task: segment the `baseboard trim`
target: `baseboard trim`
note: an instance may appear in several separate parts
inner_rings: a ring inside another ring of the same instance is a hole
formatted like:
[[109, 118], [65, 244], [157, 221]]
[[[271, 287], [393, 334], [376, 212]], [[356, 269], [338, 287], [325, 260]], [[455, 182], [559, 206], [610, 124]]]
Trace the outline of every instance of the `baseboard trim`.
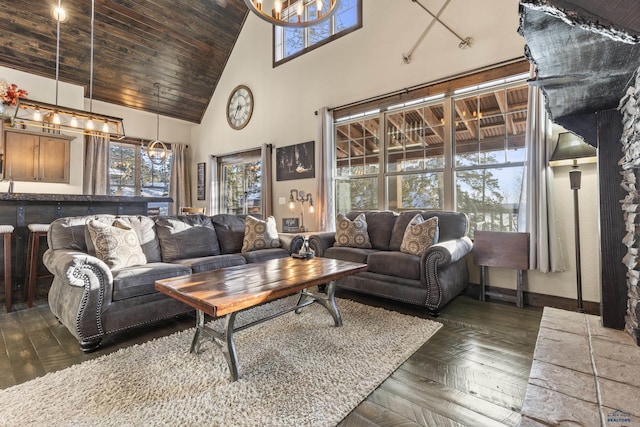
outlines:
[[[524, 306], [542, 307], [546, 306], [571, 311], [577, 311], [577, 301], [573, 299], [524, 291], [523, 296]], [[583, 307], [586, 313], [600, 316], [600, 303], [587, 301], [583, 301]], [[492, 286], [487, 286], [487, 291], [498, 293], [511, 297], [516, 297], [516, 290]], [[478, 299], [480, 295], [480, 284], [470, 283], [464, 293], [467, 296]], [[501, 301], [500, 299], [493, 297], [487, 296], [486, 301]]]

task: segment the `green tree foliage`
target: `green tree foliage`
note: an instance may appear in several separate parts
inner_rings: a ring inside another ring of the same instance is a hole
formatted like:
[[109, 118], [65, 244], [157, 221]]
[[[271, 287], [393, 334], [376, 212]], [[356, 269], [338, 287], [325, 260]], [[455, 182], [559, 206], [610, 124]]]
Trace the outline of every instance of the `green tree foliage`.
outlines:
[[171, 156], [161, 165], [153, 164], [148, 157], [141, 146], [121, 143], [110, 143], [109, 163], [110, 189], [113, 194], [155, 196], [167, 196], [169, 192]]
[[261, 163], [259, 160], [251, 162], [242, 162], [223, 165], [223, 198], [222, 207], [224, 212], [236, 214], [251, 213], [260, 213], [261, 207]]
[[[494, 176], [494, 170], [488, 169], [477, 169], [458, 172], [456, 177], [457, 199], [457, 210], [468, 214], [472, 232], [476, 229], [496, 231], [517, 231], [517, 206], [518, 200], [510, 200], [508, 192], [501, 185], [499, 179]], [[513, 183], [518, 186], [521, 179]]]

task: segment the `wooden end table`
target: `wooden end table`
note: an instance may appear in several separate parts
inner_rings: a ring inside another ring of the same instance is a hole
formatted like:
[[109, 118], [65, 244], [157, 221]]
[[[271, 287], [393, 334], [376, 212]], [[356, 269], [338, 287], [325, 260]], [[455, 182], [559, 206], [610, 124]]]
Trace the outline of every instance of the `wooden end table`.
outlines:
[[[316, 302], [326, 308], [333, 318], [336, 326], [342, 326], [342, 320], [335, 299], [335, 280], [368, 269], [364, 264], [317, 257], [310, 259], [297, 259], [289, 257], [210, 271], [156, 281], [154, 288], [196, 309], [196, 329], [190, 350], [191, 353], [198, 353], [203, 340], [210, 339], [221, 349], [227, 361], [233, 381], [239, 378], [238, 360], [234, 342], [234, 333], [293, 311], [299, 313], [302, 308]], [[234, 326], [236, 316], [238, 312], [299, 292], [300, 296], [297, 305], [239, 327]], [[224, 329], [222, 333], [205, 326], [205, 313], [215, 318], [225, 317]], [[307, 288], [327, 283], [326, 295], [310, 292]]]

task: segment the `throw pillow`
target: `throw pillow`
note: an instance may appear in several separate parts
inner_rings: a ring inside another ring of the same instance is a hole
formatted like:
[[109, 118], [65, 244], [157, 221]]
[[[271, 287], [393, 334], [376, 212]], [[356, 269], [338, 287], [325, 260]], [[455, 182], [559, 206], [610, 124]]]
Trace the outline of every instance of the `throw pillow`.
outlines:
[[245, 220], [245, 232], [241, 252], [243, 253], [262, 249], [275, 248], [281, 247], [281, 243], [278, 235], [275, 218], [273, 216], [269, 216], [265, 222], [249, 215]]
[[147, 260], [139, 242], [136, 232], [124, 222], [117, 219], [110, 225], [91, 218], [86, 224], [91, 240], [95, 248], [96, 256], [103, 261], [112, 269], [117, 269], [139, 265], [146, 264]]
[[420, 256], [432, 245], [437, 243], [439, 235], [438, 218], [434, 216], [425, 221], [420, 214], [416, 214], [409, 223], [406, 228], [400, 250], [401, 252], [410, 254]]
[[212, 222], [211, 218], [203, 215], [187, 215], [183, 216], [176, 216], [158, 217], [155, 219], [156, 223], [156, 231], [160, 245], [163, 262], [172, 262], [179, 260], [219, 255], [220, 251], [217, 235]]
[[367, 224], [365, 214], [361, 213], [352, 221], [340, 213], [337, 218], [335, 241], [334, 246], [348, 247], [369, 249], [372, 248], [367, 229]]

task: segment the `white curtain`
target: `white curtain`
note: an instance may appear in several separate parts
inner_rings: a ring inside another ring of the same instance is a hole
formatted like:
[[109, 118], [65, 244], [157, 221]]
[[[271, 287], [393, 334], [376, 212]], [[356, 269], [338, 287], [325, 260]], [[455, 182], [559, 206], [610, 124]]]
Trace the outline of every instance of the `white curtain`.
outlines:
[[525, 168], [523, 184], [528, 200], [521, 202], [520, 213], [526, 215], [526, 221], [519, 221], [520, 231], [528, 230], [530, 234], [530, 268], [544, 272], [558, 272], [566, 269], [562, 253], [557, 229], [558, 225], [553, 200], [553, 173], [547, 162], [554, 148], [551, 143], [551, 125], [546, 113], [544, 103], [544, 96], [539, 88], [529, 85], [529, 91], [526, 142], [528, 157]]
[[273, 199], [272, 190], [272, 144], [263, 144], [261, 147], [261, 201], [262, 205], [261, 207], [263, 218], [266, 218], [273, 214], [272, 197]]
[[110, 142], [107, 134], [94, 134], [85, 136], [85, 152], [83, 182], [83, 194], [90, 195], [107, 195], [109, 176], [109, 150]]
[[171, 147], [172, 154], [171, 158], [170, 197], [174, 200], [169, 205], [169, 215], [176, 215], [181, 206], [192, 206], [191, 187], [191, 180], [188, 155], [188, 146], [184, 144], [172, 144]]
[[220, 214], [220, 207], [219, 203], [220, 197], [219, 193], [218, 168], [218, 157], [211, 155], [210, 158], [210, 183], [209, 200], [210, 198], [209, 209], [210, 215]]
[[315, 164], [319, 166], [317, 177], [317, 198], [315, 202], [316, 222], [316, 229], [320, 232], [335, 230], [333, 182], [334, 164], [333, 160], [334, 150], [333, 113], [326, 106], [319, 110], [318, 114], [317, 145], [316, 152], [318, 155], [318, 160]]

